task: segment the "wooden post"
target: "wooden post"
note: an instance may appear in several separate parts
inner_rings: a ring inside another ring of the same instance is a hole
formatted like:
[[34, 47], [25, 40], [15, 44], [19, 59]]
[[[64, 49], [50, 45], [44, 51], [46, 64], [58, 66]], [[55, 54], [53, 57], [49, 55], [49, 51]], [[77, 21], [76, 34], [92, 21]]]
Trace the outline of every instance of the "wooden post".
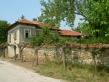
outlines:
[[14, 46], [14, 48], [15, 60], [17, 59], [16, 50], [16, 46]]
[[66, 69], [66, 62], [65, 58], [64, 47], [62, 47], [62, 58], [64, 69]]
[[36, 49], [36, 65], [39, 65], [39, 60], [38, 53], [38, 49]]

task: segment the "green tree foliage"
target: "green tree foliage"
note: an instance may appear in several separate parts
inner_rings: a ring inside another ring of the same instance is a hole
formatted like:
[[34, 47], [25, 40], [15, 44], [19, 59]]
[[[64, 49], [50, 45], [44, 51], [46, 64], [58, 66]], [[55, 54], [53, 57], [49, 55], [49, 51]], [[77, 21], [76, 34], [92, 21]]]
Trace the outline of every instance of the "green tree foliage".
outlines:
[[109, 36], [108, 31], [109, 23], [108, 19], [109, 21], [109, 0], [41, 0], [42, 10], [42, 12], [41, 16], [37, 19], [40, 21], [50, 23], [52, 25], [54, 25], [59, 26], [61, 21], [62, 21], [62, 20], [67, 22], [67, 24], [72, 25], [73, 25], [75, 17], [75, 13], [83, 16], [85, 21], [89, 22], [88, 23], [88, 27], [85, 27], [89, 29], [90, 26], [91, 30], [93, 30], [93, 35], [95, 35], [97, 37], [105, 36]]
[[93, 35], [93, 31], [89, 24], [87, 23], [83, 23], [79, 25], [80, 26], [75, 29], [75, 30], [82, 33], [83, 35], [92, 36]]
[[0, 44], [3, 43], [5, 43], [7, 40], [7, 33], [9, 24], [6, 22], [8, 21], [0, 20]]
[[86, 40], [86, 38], [83, 42], [87, 43], [85, 42], [92, 43], [100, 43], [98, 42], [103, 43], [109, 43], [108, 41], [109, 41], [108, 37], [109, 39], [109, 11], [108, 13], [109, 9], [109, 0], [83, 0], [81, 1], [77, 1], [76, 4], [77, 9], [77, 13], [83, 16], [85, 20], [85, 22], [83, 24], [79, 25], [80, 26], [76, 29], [78, 30], [84, 34], [87, 35], [91, 36], [90, 38]]
[[42, 13], [40, 17], [37, 19], [40, 21], [48, 23], [51, 25], [55, 26], [59, 26], [61, 21], [66, 21], [67, 24], [72, 26], [74, 23], [75, 16], [74, 13], [74, 9], [75, 11], [74, 6], [74, 0], [41, 0], [42, 9]]
[[[109, 43], [109, 32], [104, 35], [106, 36], [103, 36], [99, 34], [98, 35], [100, 36], [96, 36], [96, 34], [97, 30], [92, 28], [89, 23], [83, 23], [78, 26], [80, 27], [78, 27], [74, 30], [81, 32], [84, 36], [85, 37], [81, 38], [81, 43], [87, 44], [100, 43]], [[107, 27], [107, 31], [109, 31], [108, 29]], [[99, 28], [99, 30], [100, 30], [100, 29]]]
[[[35, 52], [36, 56], [35, 54], [36, 58], [35, 56], [36, 60], [34, 59], [33, 63], [34, 62], [36, 61], [37, 66], [39, 64], [38, 61], [39, 57], [38, 59], [38, 51], [41, 47], [46, 45], [47, 46], [52, 45], [56, 47], [56, 61], [58, 59], [63, 61], [63, 64], [65, 68], [66, 66], [66, 61], [67, 63], [66, 58], [67, 58], [66, 55], [68, 55], [64, 53], [68, 53], [66, 51], [66, 49], [68, 49], [66, 46], [66, 44], [70, 44], [72, 41], [72, 39], [70, 38], [60, 37], [56, 31], [53, 31], [45, 27], [46, 28], [41, 29], [43, 30], [39, 32], [40, 33], [35, 35], [37, 36], [34, 36], [31, 40], [31, 42], [35, 50]], [[63, 55], [60, 55], [64, 58], [60, 59], [59, 58], [59, 51], [58, 50], [61, 46], [63, 51], [62, 52]]]
[[73, 42], [79, 40], [77, 38], [73, 39], [75, 38], [67, 37], [63, 37], [59, 36], [59, 34], [55, 31], [53, 31], [51, 30], [46, 27], [41, 30], [43, 31], [41, 31], [33, 37], [31, 39], [31, 43], [35, 46], [48, 45], [54, 45], [58, 46], [56, 45], [62, 46], [66, 44], [69, 44]]
[[78, 8], [77, 12], [84, 17], [84, 18], [88, 23], [90, 27], [93, 31], [93, 34], [97, 37], [106, 36], [108, 31], [109, 31], [108, 28], [109, 30], [109, 11], [108, 13], [109, 9], [109, 0], [85, 0], [81, 1], [78, 1], [77, 4], [77, 8]]
[[40, 64], [39, 63], [38, 59], [39, 61], [38, 52], [38, 51], [42, 46], [47, 45], [47, 46], [50, 45], [57, 43], [59, 40], [58, 39], [58, 35], [53, 33], [54, 32], [52, 32], [46, 27], [44, 28], [37, 34], [35, 35], [37, 36], [32, 37], [31, 40], [31, 44], [33, 45], [35, 52], [35, 56], [36, 56], [33, 62], [33, 65], [36, 60], [36, 65]]
[[54, 43], [58, 42], [59, 39], [57, 34], [52, 32], [46, 27], [47, 28], [43, 28], [43, 30], [39, 33], [35, 35], [37, 36], [34, 36], [31, 40], [33, 41], [31, 41], [34, 46], [39, 46], [43, 45], [56, 44]]

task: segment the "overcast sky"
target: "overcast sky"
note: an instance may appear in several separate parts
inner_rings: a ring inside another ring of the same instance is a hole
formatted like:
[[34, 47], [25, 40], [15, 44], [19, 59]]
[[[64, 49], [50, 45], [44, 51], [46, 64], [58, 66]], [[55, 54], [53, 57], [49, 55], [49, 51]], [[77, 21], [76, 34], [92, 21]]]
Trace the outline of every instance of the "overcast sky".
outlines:
[[[12, 23], [16, 21], [16, 20], [22, 16], [22, 14], [28, 19], [32, 20], [32, 19], [37, 17], [40, 16], [41, 12], [41, 9], [40, 0], [0, 0], [0, 20], [6, 20], [10, 23]], [[77, 27], [78, 23], [79, 22], [80, 22], [79, 18], [82, 16], [77, 16], [76, 18], [74, 27]], [[62, 26], [64, 29], [68, 29], [70, 28], [65, 26], [67, 25], [63, 24], [62, 24], [61, 28]]]

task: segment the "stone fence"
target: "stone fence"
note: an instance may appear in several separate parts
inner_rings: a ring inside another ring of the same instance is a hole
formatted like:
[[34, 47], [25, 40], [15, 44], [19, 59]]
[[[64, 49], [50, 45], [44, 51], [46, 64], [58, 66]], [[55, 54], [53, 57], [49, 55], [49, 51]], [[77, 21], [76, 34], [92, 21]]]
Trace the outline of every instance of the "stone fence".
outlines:
[[[63, 59], [63, 55], [65, 56], [65, 60], [71, 63], [76, 63], [89, 64], [93, 64], [95, 59], [96, 63], [101, 64], [109, 65], [109, 46], [107, 45], [103, 45], [99, 44], [101, 45], [75, 45], [63, 47], [57, 47], [51, 46], [47, 47], [43, 47], [38, 50], [38, 55], [39, 63], [41, 63], [45, 61], [47, 60], [45, 59], [52, 60], [53, 60], [57, 58], [61, 61]], [[33, 48], [29, 48], [25, 47], [23, 51], [24, 61], [33, 61], [35, 59], [35, 55], [34, 50]]]

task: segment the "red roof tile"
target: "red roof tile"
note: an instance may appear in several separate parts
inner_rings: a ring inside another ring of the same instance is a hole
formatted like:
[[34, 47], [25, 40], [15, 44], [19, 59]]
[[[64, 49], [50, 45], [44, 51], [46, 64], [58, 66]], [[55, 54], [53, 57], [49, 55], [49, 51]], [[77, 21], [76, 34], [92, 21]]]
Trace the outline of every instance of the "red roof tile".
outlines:
[[54, 27], [56, 26], [51, 26], [48, 24], [41, 22], [35, 21], [31, 21], [24, 18], [25, 19], [21, 19], [17, 21], [9, 27], [12, 27], [17, 24], [23, 24], [36, 26], [43, 27], [48, 27], [52, 30], [57, 30], [60, 35], [63, 36], [81, 36], [81, 33], [73, 31], [67, 30], [63, 30], [56, 28]]
[[61, 36], [81, 36], [81, 33], [69, 30], [62, 30], [58, 31]]
[[51, 26], [45, 23], [36, 21], [32, 21], [25, 19], [20, 19], [22, 20], [18, 20], [17, 23], [26, 24], [35, 25], [36, 26], [45, 27], [49, 27]]

